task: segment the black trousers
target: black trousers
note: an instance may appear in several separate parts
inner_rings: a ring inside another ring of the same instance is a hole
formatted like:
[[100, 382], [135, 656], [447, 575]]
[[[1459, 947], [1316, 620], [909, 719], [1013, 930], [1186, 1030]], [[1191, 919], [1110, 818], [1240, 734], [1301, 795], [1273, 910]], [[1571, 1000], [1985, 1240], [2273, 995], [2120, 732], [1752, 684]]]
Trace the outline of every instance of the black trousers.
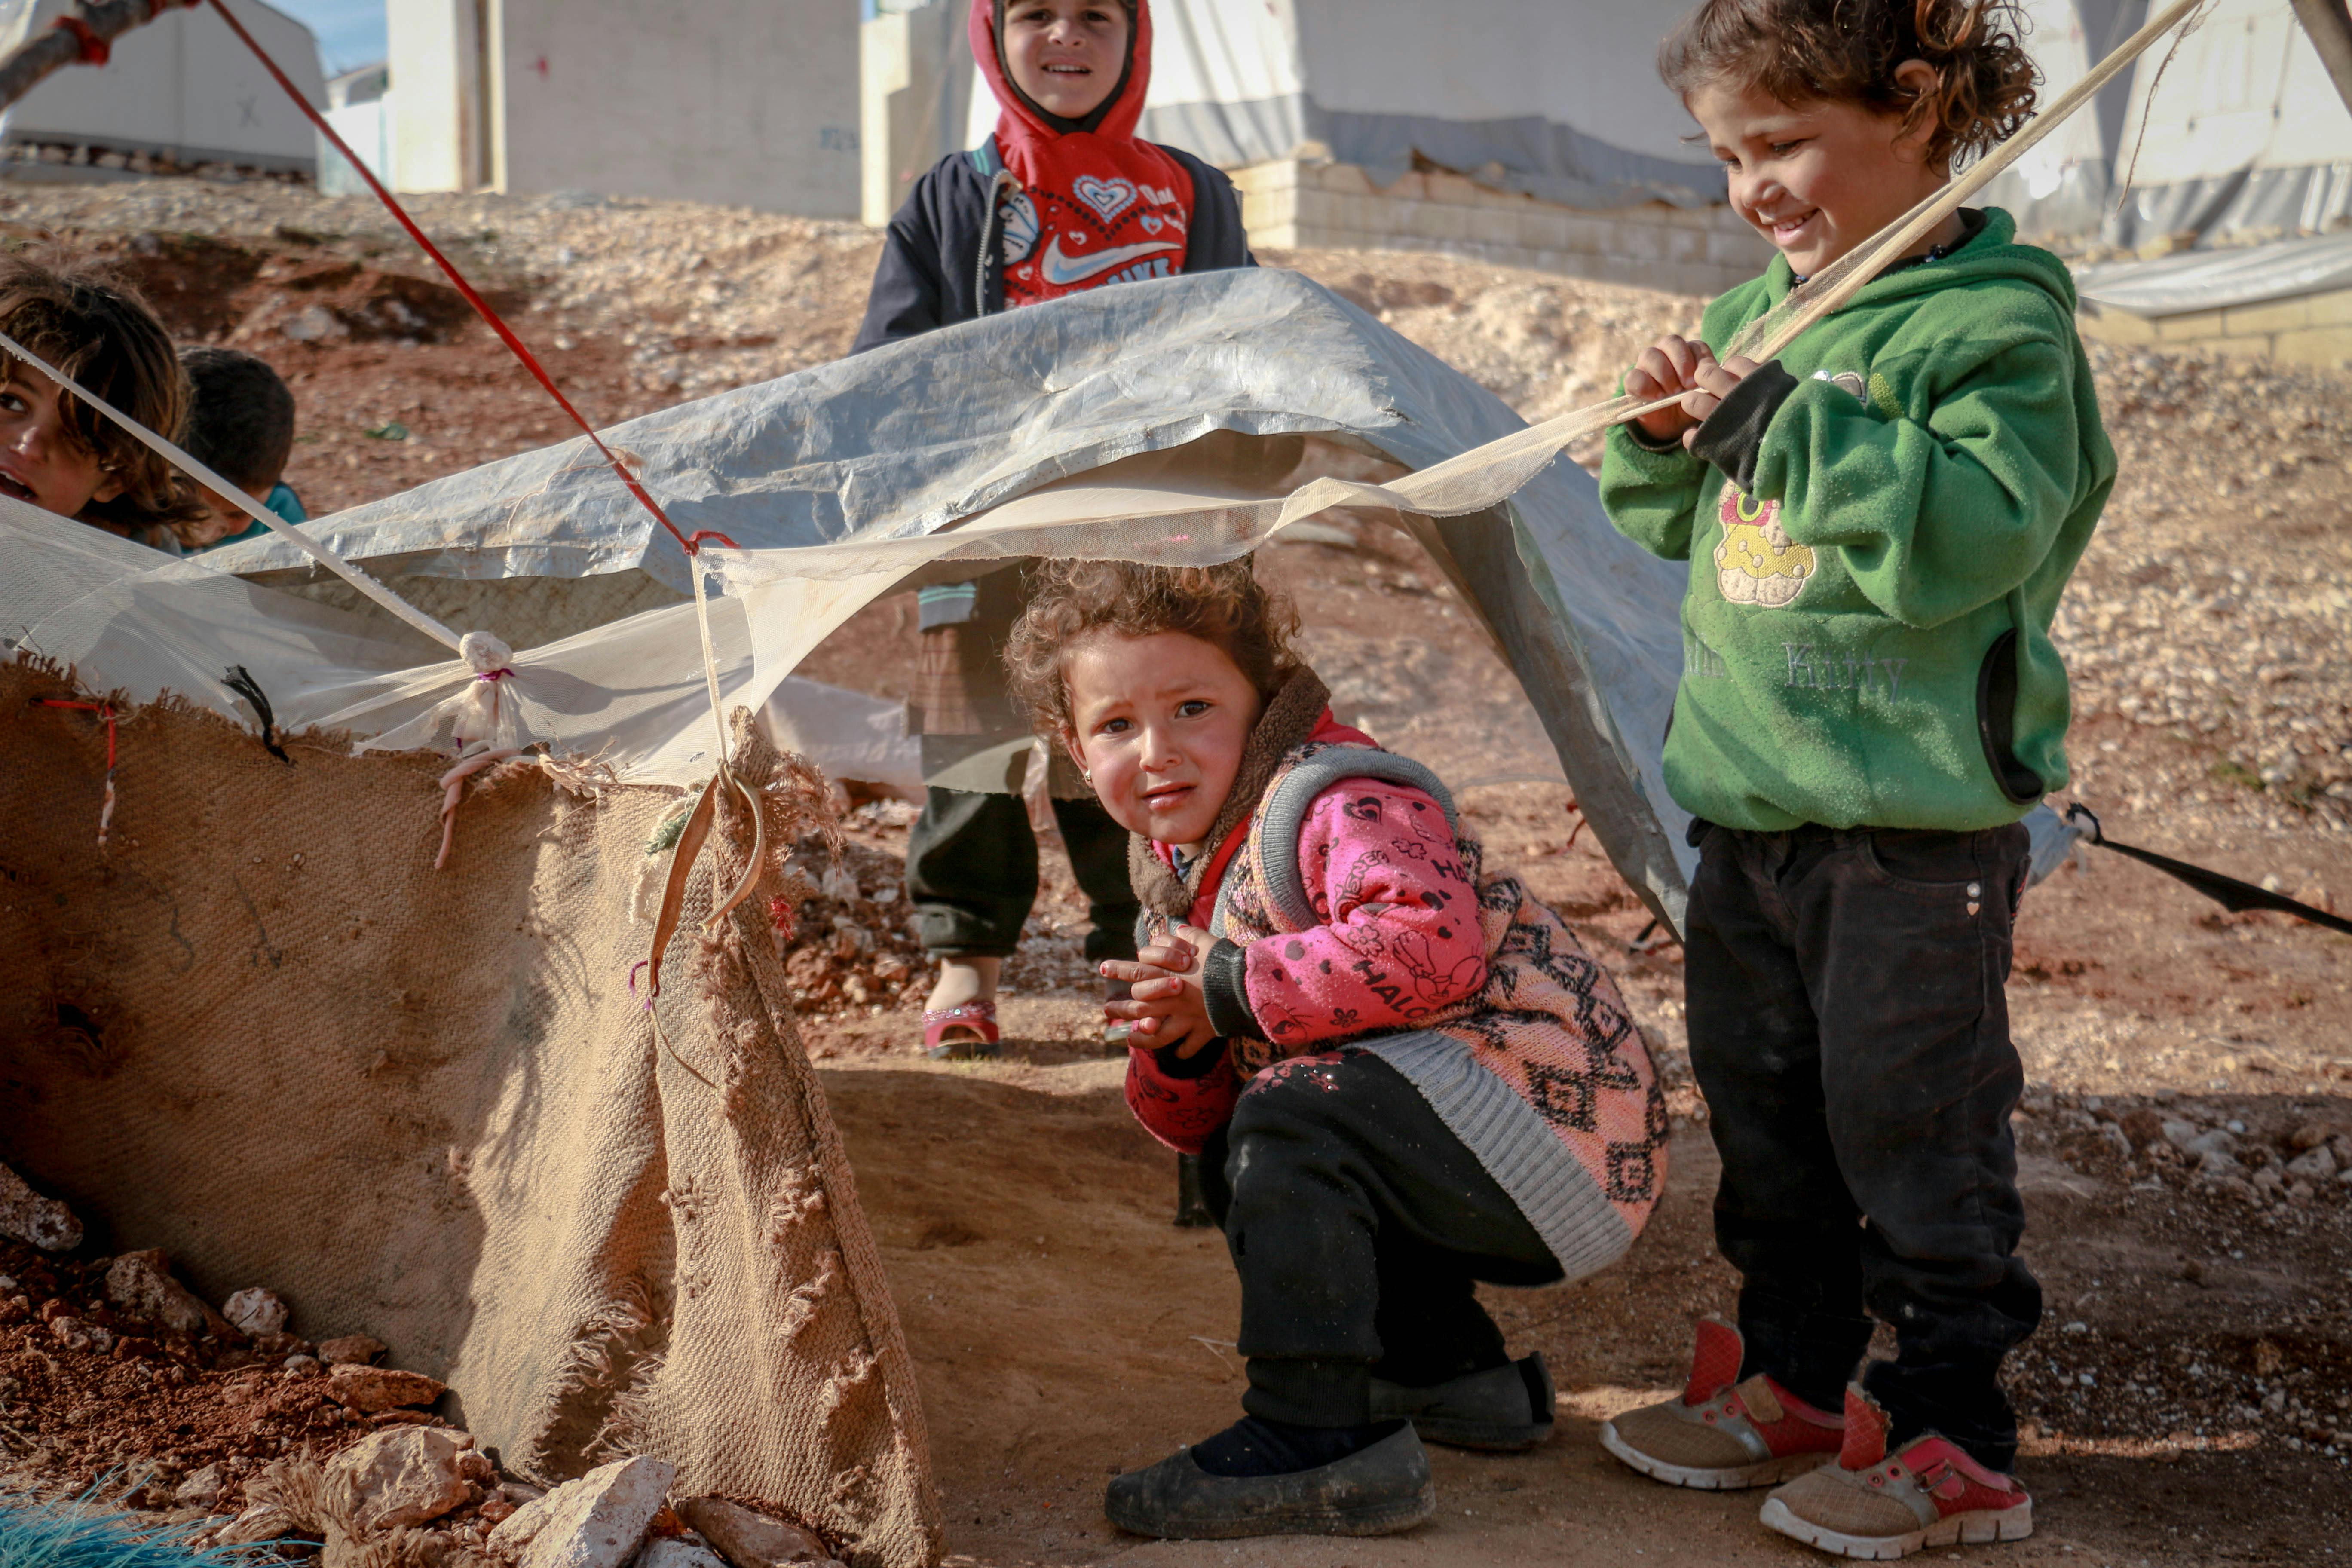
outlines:
[[[909, 837], [905, 875], [925, 950], [936, 957], [1004, 956], [1013, 952], [1039, 888], [1038, 847], [1024, 800], [1014, 795], [932, 788]], [[1084, 948], [1089, 962], [1135, 956], [1134, 933], [1139, 908], [1129, 879], [1127, 834], [1095, 800], [1055, 799], [1053, 808], [1077, 879], [1088, 900], [1092, 925]]]
[[1743, 1276], [1738, 1314], [1748, 1350], [1742, 1377], [1764, 1371], [1811, 1404], [1837, 1409], [1878, 1318], [1895, 1329], [1897, 1356], [1868, 1367], [1864, 1386], [1889, 1410], [1896, 1443], [1932, 1429], [1999, 1471], [2014, 1464], [2015, 1417], [1997, 1379], [2001, 1358], [2038, 1325], [2042, 1291], [2015, 1251], [2024, 1223], [2010, 1119], [2023, 1084], [2004, 1003], [2014, 913], [2027, 874], [2028, 836], [2021, 825], [1972, 833], [1815, 828], [1760, 835], [1699, 823], [1692, 833], [1703, 854], [1690, 898], [1685, 965], [1691, 1057], [1724, 1169], [1714, 1211], [1718, 1247]]
[[1244, 1295], [1238, 1342], [1249, 1378], [1243, 1406], [1252, 1415], [1311, 1426], [1357, 1426], [1369, 1422], [1371, 1376], [1418, 1387], [1507, 1363], [1502, 1334], [1475, 1297], [1476, 1280], [1526, 1286], [1559, 1279], [1562, 1269], [1517, 1206], [1403, 1076], [1375, 1055], [1351, 1052], [1293, 1058], [1254, 1082], [1202, 1155], [1203, 1196], [1225, 1233]]

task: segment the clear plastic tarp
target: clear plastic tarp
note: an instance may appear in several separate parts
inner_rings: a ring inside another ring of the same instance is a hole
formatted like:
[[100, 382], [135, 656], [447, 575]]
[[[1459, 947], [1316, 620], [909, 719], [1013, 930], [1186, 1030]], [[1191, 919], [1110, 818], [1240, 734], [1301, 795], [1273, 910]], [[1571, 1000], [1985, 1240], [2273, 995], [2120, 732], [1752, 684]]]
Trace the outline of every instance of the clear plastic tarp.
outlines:
[[[849, 773], [889, 741], [874, 704], [782, 687], [810, 648], [881, 593], [973, 559], [1078, 553], [1171, 561], [1227, 559], [1332, 508], [1384, 515], [1416, 532], [1520, 678], [1565, 779], [1628, 878], [1661, 910], [1679, 915], [1685, 849], [1657, 760], [1680, 663], [1678, 571], [1647, 556], [1610, 527], [1591, 479], [1493, 395], [1328, 290], [1297, 274], [1253, 268], [1113, 289], [972, 323], [655, 414], [607, 432], [683, 530], [716, 530], [740, 548], [705, 551], [722, 701], [772, 710], [822, 765]], [[513, 580], [632, 574], [677, 594], [690, 583], [678, 548], [578, 440], [452, 476], [316, 521], [307, 531], [395, 585], [443, 579], [433, 603], [452, 626], [514, 642], [513, 679], [500, 684], [528, 735], [561, 752], [599, 756], [625, 779], [681, 784], [709, 773], [715, 737], [691, 603], [674, 602], [526, 647], [497, 623]], [[376, 746], [447, 744], [446, 707], [477, 673], [371, 606], [316, 603], [294, 591], [318, 574], [289, 541], [267, 537], [178, 562], [13, 504], [0, 507], [0, 609], [10, 642], [79, 670], [83, 686], [145, 700], [167, 689], [252, 723], [253, 712], [220, 683], [227, 666], [242, 665], [267, 694], [281, 728], [344, 730]], [[1518, 435], [1464, 473], [1447, 458]]]

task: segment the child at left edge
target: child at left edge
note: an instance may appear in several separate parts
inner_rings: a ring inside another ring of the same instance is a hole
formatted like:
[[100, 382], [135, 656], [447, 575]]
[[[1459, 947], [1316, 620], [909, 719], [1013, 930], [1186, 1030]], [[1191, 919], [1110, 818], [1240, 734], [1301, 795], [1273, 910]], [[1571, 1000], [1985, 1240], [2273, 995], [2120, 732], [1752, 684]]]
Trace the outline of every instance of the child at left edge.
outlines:
[[1435, 1507], [1423, 1438], [1487, 1450], [1533, 1447], [1552, 1432], [1554, 1393], [1539, 1355], [1513, 1362], [1474, 1284], [1535, 1286], [1583, 1277], [1616, 1260], [1637, 1235], [1664, 1188], [1665, 1105], [1642, 1039], [1610, 977], [1516, 878], [1492, 869], [1436, 775], [1333, 720], [1324, 687], [1292, 648], [1297, 615], [1240, 561], [1202, 569], [1059, 560], [1043, 563], [1004, 658], [1041, 734], [1067, 751], [1108, 813], [1126, 828], [1148, 929], [1138, 961], [1102, 964], [1134, 991], [1105, 1012], [1130, 1023], [1128, 1103], [1155, 1138], [1201, 1158], [1202, 1186], [1241, 1280], [1242, 1418], [1219, 1433], [1109, 1484], [1105, 1510], [1120, 1528], [1162, 1538], [1222, 1539], [1284, 1533], [1373, 1535], [1412, 1527]]
[[[202, 510], [190, 487], [163, 458], [32, 366], [0, 352], [0, 493], [174, 555], [184, 552], [174, 531], [196, 520]], [[0, 256], [0, 331], [146, 427], [172, 436], [179, 431], [187, 404], [187, 385], [163, 325], [131, 288], [110, 273], [68, 254]]]

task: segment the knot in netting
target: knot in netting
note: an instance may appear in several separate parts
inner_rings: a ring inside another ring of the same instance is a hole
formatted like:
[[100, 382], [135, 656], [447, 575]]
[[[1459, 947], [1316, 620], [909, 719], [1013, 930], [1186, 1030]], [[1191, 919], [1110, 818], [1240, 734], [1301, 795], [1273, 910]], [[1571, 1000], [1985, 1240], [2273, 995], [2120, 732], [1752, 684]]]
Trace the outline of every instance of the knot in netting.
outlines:
[[513, 675], [510, 666], [512, 651], [509, 645], [491, 634], [473, 630], [460, 637], [459, 649], [461, 656], [479, 679], [493, 680]]

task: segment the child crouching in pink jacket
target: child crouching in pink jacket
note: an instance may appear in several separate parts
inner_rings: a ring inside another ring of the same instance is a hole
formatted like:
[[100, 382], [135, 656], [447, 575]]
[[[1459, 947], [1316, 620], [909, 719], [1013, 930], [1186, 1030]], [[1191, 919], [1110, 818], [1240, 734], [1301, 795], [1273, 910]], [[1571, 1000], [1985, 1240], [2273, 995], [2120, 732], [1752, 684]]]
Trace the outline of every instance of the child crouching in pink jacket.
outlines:
[[1171, 1538], [1382, 1533], [1419, 1523], [1435, 1506], [1423, 1437], [1483, 1448], [1526, 1448], [1549, 1436], [1554, 1398], [1539, 1355], [1513, 1363], [1474, 1292], [1476, 1280], [1527, 1286], [1583, 1277], [1616, 1259], [1637, 1234], [1663, 1187], [1667, 1122], [1651, 1063], [1612, 980], [1515, 878], [1491, 872], [1437, 777], [1332, 719], [1325, 689], [1290, 647], [1297, 616], [1240, 563], [1199, 569], [1064, 561], [1045, 564], [1005, 657], [1042, 731], [1067, 748], [1110, 815], [1131, 831], [1135, 888], [1146, 912], [1139, 961], [1102, 966], [1134, 993], [1107, 1011], [1134, 1023], [1127, 1098], [1162, 1142], [1202, 1155], [1204, 1196], [1224, 1228], [1244, 1295], [1238, 1342], [1250, 1383], [1235, 1426], [1109, 1486], [1106, 1511], [1123, 1529]]

